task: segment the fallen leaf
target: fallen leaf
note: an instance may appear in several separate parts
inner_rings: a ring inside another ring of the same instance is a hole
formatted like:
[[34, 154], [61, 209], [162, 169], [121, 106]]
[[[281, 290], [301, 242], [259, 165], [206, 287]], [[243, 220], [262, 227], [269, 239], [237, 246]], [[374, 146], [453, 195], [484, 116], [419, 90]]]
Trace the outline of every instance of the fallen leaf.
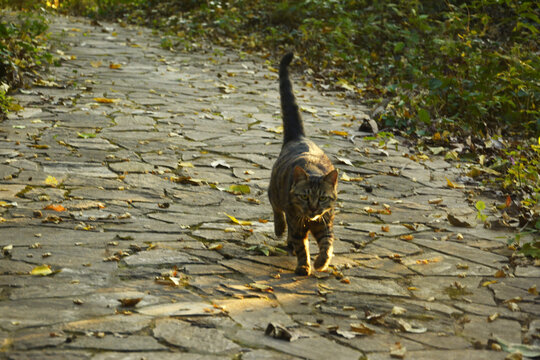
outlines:
[[537, 287], [538, 286], [535, 285], [531, 286], [528, 290], [529, 293], [537, 296], [539, 295], [539, 293], [537, 289]]
[[506, 277], [506, 274], [503, 269], [502, 271], [501, 269], [497, 271], [496, 272], [494, 276], [497, 278], [502, 278]]
[[516, 304], [518, 303], [513, 302], [509, 302], [508, 301], [507, 306], [511, 311], [515, 312], [520, 311], [520, 309], [518, 305]]
[[389, 225], [385, 225], [387, 226], [381, 226], [381, 230], [384, 232], [389, 232], [390, 230], [390, 229]]
[[487, 320], [488, 322], [492, 322], [496, 320], [499, 316], [500, 314], [497, 312], [496, 312], [493, 314], [488, 316]]
[[401, 345], [399, 342], [396, 342], [395, 344], [390, 347], [390, 357], [395, 358], [404, 359], [406, 354], [406, 347]]
[[361, 323], [353, 323], [355, 324], [350, 324], [351, 330], [357, 333], [364, 335], [371, 335], [375, 333], [376, 331]]
[[217, 243], [216, 243], [209, 245], [207, 248], [210, 250], [221, 250], [223, 248], [223, 244]]
[[123, 66], [121, 64], [117, 63], [110, 63], [109, 66], [110, 69], [119, 69]]
[[313, 107], [305, 106], [300, 106], [300, 109], [301, 111], [313, 114], [316, 114], [317, 113], [317, 109], [311, 108]]
[[119, 99], [107, 98], [97, 97], [93, 100], [99, 103], [114, 103], [118, 101], [119, 101]]
[[170, 180], [177, 183], [194, 185], [199, 186], [201, 186], [204, 182], [204, 180], [200, 179], [193, 178], [189, 176], [172, 176], [171, 175]]
[[245, 221], [236, 219], [234, 216], [229, 215], [225, 213], [226, 216], [234, 223], [240, 225], [252, 225], [252, 222], [250, 221]]
[[296, 340], [300, 337], [304, 337], [297, 332], [291, 329], [289, 329], [282, 325], [274, 322], [270, 322], [265, 330], [265, 335], [270, 336], [274, 338], [291, 342]]
[[45, 276], [53, 274], [53, 271], [52, 271], [50, 266], [45, 264], [39, 266], [37, 266], [32, 269], [30, 273], [32, 275], [41, 276]]
[[490, 281], [486, 281], [481, 284], [482, 287], [486, 287], [492, 284], [494, 284], [498, 282], [497, 280], [492, 280]]
[[43, 210], [51, 210], [59, 212], [66, 211], [66, 208], [59, 204], [51, 204], [43, 208]]
[[353, 166], [355, 165], [351, 162], [352, 161], [346, 158], [338, 157], [337, 157], [337, 160], [347, 165], [355, 167]]
[[95, 138], [96, 136], [96, 134], [92, 133], [82, 133], [78, 132], [77, 135], [80, 138], [86, 139], [91, 138]]
[[457, 184], [454, 183], [446, 177], [445, 178], [447, 182], [447, 186], [454, 189], [463, 189], [465, 185]]
[[102, 66], [102, 62], [100, 61], [91, 61], [90, 64], [92, 67], [97, 68], [101, 66]]
[[357, 335], [357, 333], [351, 331], [343, 330], [342, 330], [338, 328], [336, 329], [331, 331], [331, 333], [335, 334], [347, 339], [352, 339], [356, 337]]
[[0, 207], [10, 208], [11, 207], [16, 207], [18, 206], [17, 202], [10, 202], [4, 201], [0, 201]]
[[399, 239], [407, 241], [410, 241], [414, 239], [414, 236], [411, 234], [407, 234], [405, 235], [401, 235], [399, 238]]
[[127, 307], [133, 307], [137, 305], [142, 299], [142, 297], [140, 298], [127, 298], [117, 299], [121, 304], [122, 306]]
[[433, 199], [429, 199], [428, 202], [430, 204], [437, 204], [435, 205], [442, 203], [443, 201], [443, 199], [441, 198], [437, 198]]
[[397, 315], [401, 315], [407, 312], [407, 310], [405, 308], [397, 306], [393, 306], [392, 311], [391, 309], [391, 314], [397, 316]]
[[211, 164], [212, 167], [215, 168], [219, 166], [221, 166], [225, 168], [229, 168], [230, 170], [231, 166], [228, 164], [227, 164], [225, 160], [218, 159], [220, 160], [213, 161]]
[[227, 190], [227, 191], [236, 195], [246, 194], [250, 194], [250, 188], [248, 185], [242, 184], [233, 184], [232, 186], [231, 184]]
[[331, 131], [330, 132], [330, 133], [336, 135], [340, 136], [345, 137], [349, 136], [349, 133], [345, 131], [333, 130]]
[[359, 182], [364, 180], [364, 178], [362, 177], [354, 177], [352, 178], [348, 176], [345, 172], [342, 172], [342, 174], [340, 178], [340, 180], [350, 182]]
[[253, 290], [257, 290], [263, 292], [273, 292], [273, 287], [268, 285], [256, 283], [250, 283], [245, 286]]
[[184, 162], [180, 161], [178, 164], [180, 167], [185, 168], [194, 168], [194, 165], [190, 162]]
[[397, 319], [397, 323], [403, 331], [410, 333], [423, 333], [427, 331], [427, 328], [409, 324], [409, 323], [402, 319]]

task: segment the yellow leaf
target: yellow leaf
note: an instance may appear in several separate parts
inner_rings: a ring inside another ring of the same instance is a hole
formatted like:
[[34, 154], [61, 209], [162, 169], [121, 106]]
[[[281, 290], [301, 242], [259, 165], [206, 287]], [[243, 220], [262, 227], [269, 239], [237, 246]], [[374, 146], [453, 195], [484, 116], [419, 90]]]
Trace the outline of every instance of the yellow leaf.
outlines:
[[56, 178], [52, 176], [48, 176], [45, 180], [45, 184], [53, 187], [58, 185], [58, 182]]
[[101, 66], [102, 64], [102, 62], [100, 61], [91, 61], [90, 64], [92, 67], [97, 68]]
[[43, 264], [44, 265], [37, 266], [31, 270], [30, 274], [32, 275], [41, 276], [45, 276], [49, 275], [53, 273], [53, 271], [51, 270], [49, 265]]
[[252, 222], [250, 221], [245, 221], [236, 219], [234, 216], [229, 215], [225, 213], [226, 216], [229, 217], [232, 222], [239, 225], [252, 225]]
[[279, 134], [283, 133], [283, 126], [280, 125], [280, 126], [273, 128], [267, 128], [266, 130], [267, 132], [271, 132]]
[[352, 178], [348, 176], [345, 172], [343, 172], [341, 177], [340, 180], [350, 182], [359, 182], [364, 180], [364, 178], [362, 177], [356, 177]]
[[119, 69], [123, 66], [121, 64], [117, 63], [110, 63], [109, 66], [110, 69]]
[[329, 132], [332, 134], [337, 135], [344, 137], [347, 137], [349, 135], [348, 132], [345, 131], [333, 130]]
[[498, 282], [497, 280], [492, 280], [490, 281], [486, 281], [482, 283], [482, 287], [485, 287], [489, 285], [494, 284]]
[[453, 182], [446, 177], [445, 178], [447, 182], [447, 186], [451, 188], [457, 189], [461, 189], [465, 187], [462, 185], [453, 183]]
[[317, 113], [317, 109], [315, 109], [311, 107], [305, 106], [301, 106], [300, 109], [301, 111], [313, 114], [316, 114]]
[[414, 239], [414, 236], [410, 234], [408, 235], [402, 235], [399, 237], [401, 240], [410, 241]]
[[194, 165], [190, 162], [184, 162], [182, 161], [178, 163], [179, 166], [185, 168], [194, 168]]
[[223, 244], [216, 243], [218, 244], [213, 244], [208, 246], [208, 249], [211, 250], [219, 250], [223, 248]]
[[106, 98], [102, 98], [98, 97], [93, 99], [99, 103], [114, 103], [120, 100], [118, 99]]

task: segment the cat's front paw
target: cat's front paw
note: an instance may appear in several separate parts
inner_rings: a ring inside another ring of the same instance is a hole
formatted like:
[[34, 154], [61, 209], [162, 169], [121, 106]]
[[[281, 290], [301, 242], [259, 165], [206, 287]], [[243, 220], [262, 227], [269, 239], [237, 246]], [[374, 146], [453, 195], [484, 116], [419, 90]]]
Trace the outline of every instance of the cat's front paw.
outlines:
[[319, 254], [314, 263], [314, 268], [318, 271], [325, 271], [330, 263], [332, 256], [324, 253], [325, 254]]
[[309, 276], [311, 273], [311, 267], [308, 265], [298, 265], [295, 270], [295, 273], [302, 276]]

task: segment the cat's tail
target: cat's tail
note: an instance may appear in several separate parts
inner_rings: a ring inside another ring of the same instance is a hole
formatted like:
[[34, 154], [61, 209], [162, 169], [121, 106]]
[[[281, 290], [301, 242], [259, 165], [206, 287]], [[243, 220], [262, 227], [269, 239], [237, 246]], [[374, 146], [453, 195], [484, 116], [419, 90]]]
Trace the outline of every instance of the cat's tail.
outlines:
[[300, 115], [299, 109], [296, 103], [291, 82], [289, 77], [288, 66], [291, 62], [294, 56], [292, 52], [290, 52], [283, 57], [280, 63], [279, 73], [280, 87], [279, 85], [280, 93], [284, 133], [284, 143], [297, 139], [305, 135], [302, 119]]

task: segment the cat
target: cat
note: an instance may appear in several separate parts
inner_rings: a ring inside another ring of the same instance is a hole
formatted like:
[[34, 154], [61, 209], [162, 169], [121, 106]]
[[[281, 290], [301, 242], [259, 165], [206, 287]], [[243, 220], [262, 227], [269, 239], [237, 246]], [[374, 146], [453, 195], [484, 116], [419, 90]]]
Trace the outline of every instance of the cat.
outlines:
[[313, 142], [305, 137], [303, 124], [293, 91], [289, 76], [288, 67], [294, 57], [293, 53], [287, 53], [281, 60], [279, 70], [279, 86], [281, 102], [284, 138], [281, 152], [272, 169], [268, 193], [274, 216], [274, 229], [276, 236], [280, 237], [287, 227], [287, 244], [297, 256], [297, 265], [295, 272], [300, 275], [310, 275], [312, 271], [310, 261], [308, 237], [309, 231], [315, 237], [319, 248], [319, 254], [315, 260], [314, 265], [315, 270], [320, 271], [327, 269], [333, 255], [333, 243], [334, 239], [333, 230], [334, 208], [337, 197], [337, 188], [338, 172], [324, 152]]

